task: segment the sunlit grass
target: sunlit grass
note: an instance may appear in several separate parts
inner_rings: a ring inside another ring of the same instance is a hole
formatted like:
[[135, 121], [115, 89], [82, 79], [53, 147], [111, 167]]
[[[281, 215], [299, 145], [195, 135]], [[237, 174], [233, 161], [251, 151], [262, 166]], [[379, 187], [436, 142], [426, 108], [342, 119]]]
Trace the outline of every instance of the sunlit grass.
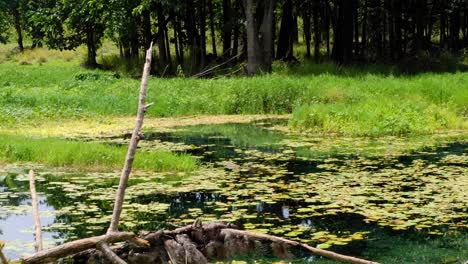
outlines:
[[[295, 66], [275, 62], [273, 74], [249, 78], [243, 77], [208, 79], [174, 78], [166, 79], [153, 77], [150, 82], [148, 101], [156, 103], [148, 112], [148, 117], [165, 117], [195, 115], [246, 114], [294, 114], [290, 124], [296, 131], [355, 136], [369, 136], [425, 134], [455, 129], [466, 129], [468, 113], [468, 73], [425, 73], [411, 76], [398, 74], [394, 67], [382, 65], [355, 66], [343, 67], [328, 63], [319, 64], [305, 63]], [[136, 111], [139, 81], [106, 71], [85, 69], [80, 66], [79, 53], [51, 51], [44, 49], [37, 49], [14, 55], [6, 62], [0, 64], [0, 126], [40, 125], [51, 120], [59, 120], [134, 116]], [[106, 57], [116, 52], [112, 46], [106, 45], [100, 50]], [[31, 61], [31, 65], [20, 65], [19, 61]], [[43, 57], [47, 57], [45, 62], [41, 62]]]
[[[69, 167], [78, 169], [103, 171], [114, 169], [120, 169], [123, 165], [127, 149], [123, 146], [108, 145], [92, 142], [83, 142], [54, 138], [39, 138], [19, 136], [4, 135], [0, 135], [0, 160], [11, 163], [18, 162], [34, 162], [56, 167]], [[176, 154], [166, 151], [141, 151], [137, 153], [134, 164], [136, 169], [156, 171], [189, 171], [197, 168], [197, 161], [189, 155]]]

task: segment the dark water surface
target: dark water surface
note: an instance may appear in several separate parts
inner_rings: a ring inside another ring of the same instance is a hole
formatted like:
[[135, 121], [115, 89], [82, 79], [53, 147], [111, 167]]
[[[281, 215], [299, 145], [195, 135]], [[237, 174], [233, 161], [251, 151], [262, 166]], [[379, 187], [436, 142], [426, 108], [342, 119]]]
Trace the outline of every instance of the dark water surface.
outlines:
[[[130, 230], [150, 230], [184, 225], [199, 217], [204, 221], [220, 220], [234, 223], [246, 229], [278, 235], [336, 251], [388, 263], [464, 263], [468, 258], [468, 192], [468, 142], [464, 140], [450, 141], [409, 152], [387, 151], [397, 142], [375, 142], [371, 139], [346, 139], [337, 141], [291, 135], [270, 129], [279, 121], [266, 120], [250, 124], [232, 124], [185, 127], [169, 133], [146, 133], [146, 141], [142, 145], [143, 152], [161, 144], [175, 151], [186, 152], [199, 157], [203, 168], [199, 171], [190, 173], [136, 173], [130, 180], [121, 227]], [[45, 228], [45, 238], [48, 244], [104, 233], [107, 227], [119, 173], [96, 173], [88, 174], [49, 172], [43, 169], [39, 173], [38, 189], [41, 194], [42, 223]], [[6, 255], [14, 259], [32, 252], [33, 228], [26, 170], [12, 166], [7, 166], [0, 171], [0, 239], [7, 244]], [[317, 258], [311, 258], [298, 254], [296, 262], [324, 262]]]

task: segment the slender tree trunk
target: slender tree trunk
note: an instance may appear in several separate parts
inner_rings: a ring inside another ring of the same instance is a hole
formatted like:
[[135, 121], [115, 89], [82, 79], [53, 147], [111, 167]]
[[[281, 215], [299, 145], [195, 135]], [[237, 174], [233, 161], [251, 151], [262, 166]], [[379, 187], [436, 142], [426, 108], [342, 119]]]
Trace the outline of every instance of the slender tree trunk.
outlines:
[[393, 8], [394, 28], [395, 45], [394, 49], [395, 59], [397, 60], [401, 59], [402, 55], [402, 5], [401, 0], [395, 0], [393, 4]]
[[[168, 65], [167, 65], [169, 72], [172, 72], [172, 68], [171, 70], [172, 64], [172, 60], [170, 48], [169, 33], [168, 29], [166, 26], [164, 29], [165, 43], [167, 59]], [[166, 71], [167, 73], [167, 70]]]
[[[237, 15], [234, 16], [233, 13], [237, 13], [238, 12], [237, 8], [236, 10], [232, 10], [231, 5], [231, 0], [223, 0], [223, 32], [222, 36], [223, 42], [223, 54], [226, 58], [227, 57], [232, 53], [232, 54], [236, 53], [237, 55], [237, 51], [231, 51], [231, 44], [232, 32], [234, 21], [233, 23], [233, 18], [236, 19], [235, 26], [237, 29]], [[238, 41], [235, 39], [234, 37], [234, 41]], [[236, 7], [237, 5], [237, 0], [236, 1]]]
[[185, 43], [184, 42], [182, 29], [181, 24], [181, 20], [180, 18], [175, 20], [175, 30], [177, 33], [177, 35], [178, 41], [177, 41], [179, 49], [179, 62], [178, 60], [179, 65], [183, 66], [184, 65], [185, 57], [184, 47]]
[[23, 39], [21, 23], [21, 16], [19, 11], [19, 7], [17, 7], [13, 9], [14, 22], [14, 26], [17, 34], [17, 41], [20, 52], [23, 52], [24, 48], [23, 43]]
[[307, 1], [303, 4], [302, 9], [303, 29], [305, 43], [306, 45], [306, 57], [308, 60], [311, 56], [311, 22], [310, 9], [310, 5], [309, 1]]
[[206, 66], [206, 4], [205, 0], [199, 0], [200, 17], [200, 46], [201, 50], [200, 55], [200, 67], [203, 68]]
[[159, 62], [163, 70], [164, 69], [165, 69], [168, 64], [168, 59], [166, 46], [165, 35], [165, 29], [164, 31], [165, 25], [165, 17], [163, 13], [162, 7], [160, 4], [157, 8], [158, 29], [157, 36], [157, 40], [159, 55]]
[[359, 37], [359, 15], [358, 17], [359, 1], [357, 0], [352, 0], [353, 2], [353, 13], [354, 37], [354, 53], [355, 57], [358, 57], [360, 52]]
[[348, 64], [352, 61], [353, 57], [353, 4], [351, 0], [339, 0], [336, 8], [338, 13], [337, 19], [334, 30], [334, 43], [332, 55], [334, 60], [339, 63]]
[[313, 14], [314, 34], [314, 57], [315, 63], [319, 63], [320, 61], [320, 53], [321, 35], [319, 21], [319, 13], [320, 5], [319, 1], [313, 1]]
[[418, 51], [424, 48], [424, 20], [425, 4], [425, 0], [417, 0], [416, 3], [416, 7], [415, 20], [416, 28], [415, 47], [416, 51]]
[[215, 23], [213, 5], [213, 0], [208, 0], [209, 13], [210, 19], [210, 27], [212, 44], [212, 48], [213, 56], [215, 57], [219, 56], [217, 54], [216, 40], [215, 27]]
[[328, 1], [324, 1], [325, 23], [325, 29], [326, 47], [327, 57], [330, 57], [330, 27], [331, 23], [330, 22], [331, 20], [330, 15], [331, 9], [329, 4]]
[[368, 9], [368, 0], [365, 0], [363, 10], [363, 18], [361, 24], [362, 22], [361, 39], [361, 50], [362, 48], [361, 57], [365, 59], [366, 59], [367, 55], [366, 53], [367, 51], [367, 29]]
[[285, 0], [285, 1], [282, 7], [282, 12], [281, 24], [278, 39], [276, 54], [276, 59], [286, 59], [293, 54], [291, 54], [291, 49], [293, 44], [294, 34], [294, 18], [292, 12], [293, 11], [292, 0]]
[[298, 44], [299, 42], [299, 33], [298, 18], [295, 14], [293, 17], [293, 30], [292, 34], [293, 38], [293, 43]]
[[439, 41], [439, 48], [441, 49], [445, 49], [446, 47], [446, 23], [447, 19], [446, 14], [446, 0], [441, 0], [440, 15], [440, 31], [439, 36], [440, 34]]
[[152, 39], [151, 25], [151, 21], [150, 12], [147, 10], [146, 10], [142, 12], [142, 29], [143, 33], [142, 36], [144, 40], [144, 50], [147, 50], [149, 47], [151, 43]]

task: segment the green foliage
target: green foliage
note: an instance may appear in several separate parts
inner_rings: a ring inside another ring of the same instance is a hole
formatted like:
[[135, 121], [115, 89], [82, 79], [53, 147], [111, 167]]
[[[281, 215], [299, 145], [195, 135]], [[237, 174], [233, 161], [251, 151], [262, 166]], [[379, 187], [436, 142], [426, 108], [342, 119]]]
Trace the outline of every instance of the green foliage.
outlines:
[[[69, 167], [98, 170], [119, 169], [122, 165], [124, 161], [126, 153], [126, 147], [122, 146], [108, 145], [98, 143], [73, 141], [55, 138], [40, 138], [0, 135], [0, 160], [11, 162], [35, 162], [57, 167]], [[165, 151], [142, 151], [136, 155], [134, 165], [136, 169], [150, 170], [155, 171], [188, 171], [193, 170], [197, 167], [197, 163], [195, 159], [187, 155], [178, 155]]]

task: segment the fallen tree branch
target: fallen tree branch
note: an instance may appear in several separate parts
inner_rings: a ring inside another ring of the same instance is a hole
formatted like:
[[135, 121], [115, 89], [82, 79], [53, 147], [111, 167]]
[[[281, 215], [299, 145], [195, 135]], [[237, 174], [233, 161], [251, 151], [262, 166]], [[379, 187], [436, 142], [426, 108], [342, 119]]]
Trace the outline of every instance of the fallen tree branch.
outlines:
[[112, 232], [112, 233], [100, 236], [77, 240], [54, 247], [53, 248], [41, 251], [32, 256], [23, 259], [23, 263], [29, 264], [36, 263], [44, 263], [51, 262], [64, 257], [70, 256], [77, 253], [93, 248], [100, 242], [113, 243], [130, 240], [136, 237], [135, 233], [127, 232]]
[[3, 253], [4, 243], [2, 242], [0, 242], [0, 263], [3, 264], [8, 264], [8, 260], [7, 259]]
[[39, 212], [37, 195], [35, 185], [35, 180], [34, 171], [30, 169], [29, 173], [29, 177], [30, 189], [32, 200], [33, 215], [35, 224], [35, 247], [37, 253], [43, 249], [42, 236], [40, 217]]
[[242, 236], [246, 236], [254, 239], [271, 241], [272, 242], [289, 245], [289, 246], [300, 247], [313, 254], [329, 258], [337, 261], [344, 262], [359, 264], [379, 264], [376, 262], [370, 261], [340, 254], [334, 252], [313, 247], [309, 246], [309, 245], [294, 241], [275, 236], [265, 234], [257, 233], [228, 228], [221, 230], [221, 234], [228, 235]]
[[140, 133], [143, 124], [144, 114], [147, 109], [152, 104], [146, 105], [146, 96], [151, 67], [152, 55], [152, 42], [146, 53], [145, 63], [141, 82], [139, 98], [139, 103], [136, 122], [128, 148], [124, 166], [120, 178], [120, 180], [116, 196], [114, 206], [111, 222], [109, 227], [107, 233], [117, 232], [125, 194], [125, 192], [130, 174], [132, 169], [133, 162], [137, 148], [138, 143], [141, 138]]
[[110, 261], [114, 264], [127, 264], [127, 263], [114, 253], [106, 241], [101, 241], [96, 244], [96, 248], [103, 253], [104, 256]]

